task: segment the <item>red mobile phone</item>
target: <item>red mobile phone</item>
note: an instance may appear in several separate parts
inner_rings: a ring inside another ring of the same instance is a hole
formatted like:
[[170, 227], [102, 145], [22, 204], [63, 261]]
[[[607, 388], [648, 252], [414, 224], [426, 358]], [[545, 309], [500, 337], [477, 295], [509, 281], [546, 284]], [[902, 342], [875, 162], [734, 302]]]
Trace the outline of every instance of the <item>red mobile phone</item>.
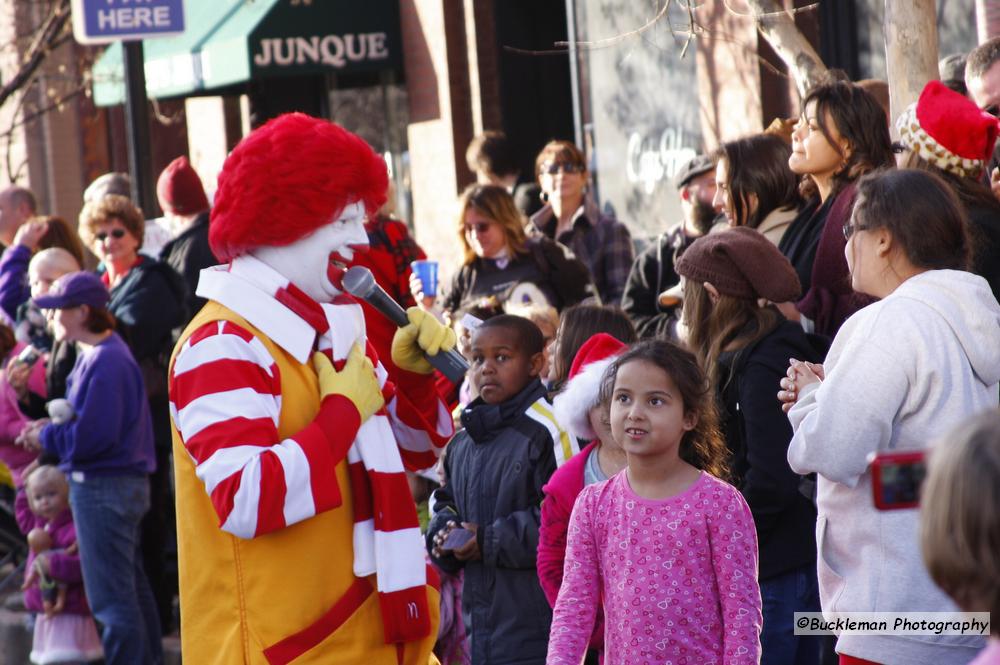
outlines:
[[872, 487], [874, 503], [879, 510], [891, 510], [918, 507], [921, 486], [926, 473], [926, 461], [925, 450], [894, 452], [885, 451], [875, 454], [871, 462], [872, 476]]
[[474, 537], [473, 532], [464, 528], [453, 528], [441, 546], [441, 551], [453, 551], [460, 548]]

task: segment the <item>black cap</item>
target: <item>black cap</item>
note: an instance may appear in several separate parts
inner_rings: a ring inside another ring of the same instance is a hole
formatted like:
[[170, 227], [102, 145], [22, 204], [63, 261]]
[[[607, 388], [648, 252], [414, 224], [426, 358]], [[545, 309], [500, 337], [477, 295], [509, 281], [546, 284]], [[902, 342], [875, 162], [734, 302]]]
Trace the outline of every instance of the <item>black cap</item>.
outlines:
[[699, 154], [694, 157], [683, 165], [678, 171], [674, 177], [674, 185], [678, 190], [688, 184], [694, 178], [714, 169], [716, 163], [714, 159], [707, 155]]

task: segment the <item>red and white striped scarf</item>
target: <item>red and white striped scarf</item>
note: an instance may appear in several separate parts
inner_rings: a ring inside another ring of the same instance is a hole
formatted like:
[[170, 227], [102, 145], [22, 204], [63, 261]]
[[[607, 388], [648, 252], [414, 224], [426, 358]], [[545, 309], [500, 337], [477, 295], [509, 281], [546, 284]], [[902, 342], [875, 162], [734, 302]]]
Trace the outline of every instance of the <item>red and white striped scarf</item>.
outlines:
[[293, 284], [289, 283], [275, 292], [275, 298], [310, 324], [317, 332], [317, 348], [332, 360], [336, 369], [341, 369], [354, 343], [365, 343], [367, 356], [375, 363], [377, 377], [386, 399], [386, 406], [362, 424], [348, 453], [348, 460], [354, 511], [354, 574], [360, 578], [375, 574], [387, 644], [421, 639], [430, 633], [431, 627], [426, 588], [427, 578], [422, 534], [403, 464], [388, 414], [395, 390], [371, 345], [366, 342], [365, 325], [361, 306], [348, 296], [339, 297], [334, 304], [319, 305]]

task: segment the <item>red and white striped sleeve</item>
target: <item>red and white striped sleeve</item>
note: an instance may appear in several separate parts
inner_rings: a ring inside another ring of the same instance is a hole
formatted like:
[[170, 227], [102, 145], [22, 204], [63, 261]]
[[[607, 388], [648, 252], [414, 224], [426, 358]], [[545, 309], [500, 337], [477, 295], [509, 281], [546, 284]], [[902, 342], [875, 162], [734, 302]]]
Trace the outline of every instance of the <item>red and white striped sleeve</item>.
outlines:
[[335, 466], [344, 459], [360, 425], [360, 416], [351, 402], [342, 396], [327, 398], [315, 420], [293, 436], [280, 441], [278, 431], [282, 396], [279, 369], [259, 338], [232, 322], [215, 321], [198, 328], [186, 341], [176, 357], [170, 376], [170, 403], [172, 420], [218, 515], [221, 529], [242, 538], [252, 538], [280, 529], [342, 504], [335, 476]]
[[454, 422], [444, 402], [438, 394], [433, 375], [422, 375], [397, 368], [389, 377], [396, 383], [396, 393], [388, 402], [386, 407], [404, 466], [407, 470], [416, 471], [432, 467], [436, 462], [441, 450], [454, 434]]

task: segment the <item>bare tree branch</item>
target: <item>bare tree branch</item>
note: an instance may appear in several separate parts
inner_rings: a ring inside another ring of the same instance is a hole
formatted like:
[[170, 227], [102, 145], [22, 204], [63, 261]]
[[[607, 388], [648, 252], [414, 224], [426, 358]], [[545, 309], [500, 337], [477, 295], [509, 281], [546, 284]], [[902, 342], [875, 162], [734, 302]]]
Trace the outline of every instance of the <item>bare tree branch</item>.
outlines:
[[52, 49], [68, 37], [68, 20], [70, 16], [70, 0], [57, 0], [35, 34], [26, 52], [22, 63], [16, 74], [0, 88], [0, 107], [4, 104], [10, 96], [23, 87], [42, 64]]

